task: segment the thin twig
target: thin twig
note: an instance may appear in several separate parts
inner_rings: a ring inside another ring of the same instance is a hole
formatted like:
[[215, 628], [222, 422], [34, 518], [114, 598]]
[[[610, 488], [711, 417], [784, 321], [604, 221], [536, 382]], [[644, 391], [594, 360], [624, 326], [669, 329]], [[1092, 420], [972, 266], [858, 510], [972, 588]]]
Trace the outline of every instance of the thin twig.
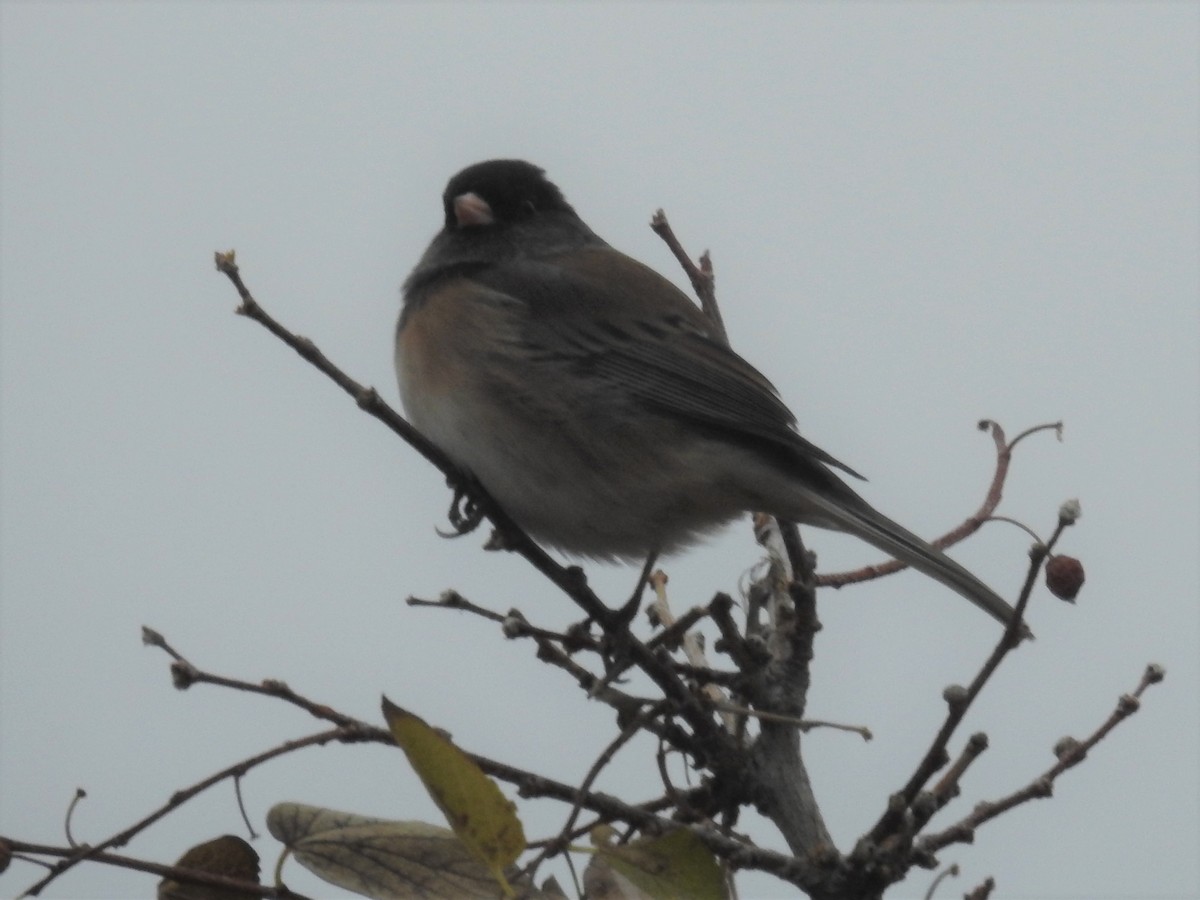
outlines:
[[855, 733], [867, 741], [873, 740], [873, 733], [866, 727], [820, 720], [803, 719], [798, 717], [764, 710], [753, 709], [727, 701], [713, 701], [716, 708], [725, 713], [753, 718], [762, 721], [794, 726], [804, 733], [818, 728], [825, 728]]
[[241, 299], [237, 312], [259, 323], [348, 393], [362, 409], [383, 423], [417, 450], [461, 490], [472, 494], [479, 508], [505, 536], [505, 547], [518, 553], [583, 609], [627, 655], [630, 662], [643, 670], [674, 705], [695, 733], [706, 741], [713, 762], [735, 764], [736, 747], [678, 676], [630, 632], [619, 613], [606, 606], [589, 587], [583, 571], [577, 566], [563, 567], [554, 560], [504, 513], [479, 485], [468, 478], [436, 447], [385, 403], [374, 389], [360, 385], [327, 359], [311, 340], [295, 335], [269, 315], [254, 298], [242, 279], [233, 251], [215, 254], [216, 268], [233, 283]]
[[889, 803], [887, 809], [869, 832], [867, 839], [870, 844], [878, 845], [890, 834], [897, 833], [914, 799], [930, 777], [948, 761], [947, 745], [973, 702], [1006, 656], [1021, 642], [1024, 614], [1042, 564], [1070, 522], [1060, 517], [1058, 524], [1048, 544], [1034, 544], [1030, 551], [1030, 565], [1011, 621], [988, 658], [967, 688], [948, 690], [946, 695], [948, 710], [945, 721], [934, 738], [930, 747], [905, 786]]
[[[306, 896], [292, 891], [284, 886], [266, 885], [185, 867], [159, 864], [135, 858], [107, 852], [94, 852], [87, 857], [91, 861], [160, 876], [171, 880], [209, 886], [225, 890], [214, 892], [211, 896], [256, 896], [281, 900], [309, 900]], [[78, 848], [38, 844], [9, 840], [9, 845], [14, 851], [42, 856], [62, 858], [62, 864], [74, 860]], [[31, 889], [25, 893], [31, 896], [37, 893]]]
[[941, 882], [949, 877], [957, 877], [959, 874], [959, 868], [957, 864], [952, 864], [940, 872], [931, 883], [924, 897], [924, 900], [933, 900], [934, 895]]
[[293, 691], [285, 682], [275, 679], [266, 679], [259, 683], [230, 678], [201, 670], [171, 646], [161, 634], [143, 625], [143, 643], [163, 649], [174, 659], [171, 669], [174, 682], [177, 688], [185, 689], [196, 683], [205, 683], [280, 699], [307, 712], [315, 718], [333, 723], [342, 729], [353, 730], [363, 727], [363, 722], [340, 713], [325, 704], [317, 703]]
[[251, 840], [255, 840], [259, 837], [252, 824], [246, 809], [242, 793], [242, 776], [240, 773], [234, 777], [234, 788], [238, 807]]
[[[673, 622], [659, 621], [664, 627], [647, 642], [647, 647], [653, 650], [659, 646], [673, 648], [680, 643], [685, 635], [700, 622], [711, 615], [711, 607], [692, 607], [676, 619], [672, 616]], [[655, 610], [655, 606], [650, 606], [647, 611]]]
[[940, 833], [929, 835], [921, 839], [920, 845], [923, 849], [933, 853], [952, 843], [970, 840], [978, 826], [1017, 806], [1032, 800], [1051, 796], [1054, 783], [1063, 773], [1081, 763], [1092, 749], [1120, 724], [1139, 710], [1141, 696], [1148, 687], [1161, 681], [1166, 674], [1162, 667], [1152, 664], [1147, 666], [1135, 691], [1121, 696], [1109, 717], [1085, 741], [1063, 740], [1057, 748], [1058, 759], [1055, 764], [1022, 788], [998, 800], [978, 804], [969, 815]]
[[[668, 580], [667, 575], [661, 570], [656, 570], [649, 579], [655, 598], [651, 608], [660, 623], [669, 629], [677, 623], [670, 606], [666, 588]], [[730, 733], [736, 733], [738, 726], [737, 718], [722, 707], [727, 701], [727, 695], [721, 686], [711, 682], [701, 682], [700, 691], [720, 712], [723, 723]], [[701, 635], [693, 630], [682, 634], [681, 643], [683, 652], [690, 665], [697, 669], [704, 669], [709, 667]]]
[[88, 796], [83, 788], [77, 788], [66, 813], [64, 824], [64, 830], [67, 841], [70, 846], [74, 848], [78, 848], [80, 844], [73, 838], [71, 824], [73, 815], [80, 801]]
[[309, 746], [319, 746], [333, 741], [356, 740], [358, 736], [347, 729], [339, 727], [313, 734], [301, 739], [287, 741], [268, 750], [227, 767], [187, 788], [175, 792], [167, 802], [134, 824], [94, 846], [82, 845], [74, 852], [55, 865], [49, 874], [26, 890], [22, 896], [36, 896], [48, 884], [79, 863], [96, 858], [98, 854], [111, 848], [124, 846], [135, 836], [200, 793], [225, 779], [234, 778], [270, 760]]
[[510, 638], [529, 637], [572, 645], [574, 649], [589, 649], [599, 653], [599, 645], [594, 642], [581, 647], [579, 636], [570, 636], [531, 625], [517, 610], [511, 610], [505, 615], [472, 602], [453, 589], [442, 592], [435, 601], [409, 595], [405, 602], [411, 607], [439, 608], [463, 611], [502, 625], [505, 636]]
[[932, 817], [959, 795], [961, 780], [971, 765], [988, 747], [988, 737], [982, 732], [976, 732], [970, 736], [958, 757], [930, 792], [931, 802], [925, 805], [913, 804], [919, 808], [914, 811], [914, 830], [919, 832]]
[[699, 265], [693, 262], [674, 233], [663, 210], [659, 208], [651, 218], [651, 228], [667, 245], [687, 275], [701, 304], [701, 310], [713, 324], [716, 337], [728, 347], [729, 341], [727, 333], [715, 294], [715, 277], [710, 255], [707, 250], [701, 255]]
[[578, 789], [577, 796], [557, 838], [549, 842], [530, 863], [523, 868], [521, 876], [531, 876], [544, 860], [564, 851], [569, 845], [571, 832], [578, 817], [583, 808], [583, 801], [603, 769], [609, 765], [616, 754], [626, 743], [642, 730], [643, 725], [658, 715], [662, 710], [664, 704], [657, 704], [641, 711], [629, 721], [614, 740], [609, 743], [589, 769]]

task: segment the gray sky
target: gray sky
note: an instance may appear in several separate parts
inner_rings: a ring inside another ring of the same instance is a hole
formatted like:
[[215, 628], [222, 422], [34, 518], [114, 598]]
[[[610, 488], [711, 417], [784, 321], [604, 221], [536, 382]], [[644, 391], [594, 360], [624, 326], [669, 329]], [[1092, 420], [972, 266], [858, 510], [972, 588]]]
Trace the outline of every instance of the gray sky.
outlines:
[[[247, 281], [268, 310], [394, 400], [390, 342], [401, 281], [440, 223], [439, 194], [451, 173], [481, 158], [519, 155], [543, 165], [591, 226], [613, 244], [683, 282], [647, 220], [660, 205], [693, 251], [711, 247], [732, 342], [776, 383], [809, 438], [870, 477], [866, 497], [919, 532], [937, 534], [977, 507], [991, 472], [991, 443], [973, 424], [991, 416], [1011, 432], [1062, 417], [1066, 441], [1040, 435], [1019, 449], [1001, 511], [1048, 533], [1061, 501], [1078, 496], [1085, 515], [1061, 547], [1085, 562], [1088, 582], [1075, 608], [1037, 592], [1030, 617], [1040, 639], [1007, 664], [964, 728], [991, 737], [952, 814], [1015, 789], [1051, 764], [1054, 741], [1093, 730], [1152, 660], [1169, 670], [1142, 708], [1044, 800], [1007, 816], [941, 857], [964, 868], [948, 897], [993, 874], [1004, 897], [1195, 897], [1200, 880], [1200, 653], [1200, 377], [1197, 8], [1194, 4], [792, 5], [0, 4], [0, 377], [0, 833], [61, 843], [63, 811], [77, 785], [90, 793], [73, 820], [77, 840], [100, 841], [206, 774], [317, 725], [280, 704], [209, 688], [176, 693], [163, 654], [139, 645], [140, 625], [157, 627], [199, 666], [254, 680], [270, 676], [354, 715], [376, 719], [381, 691], [452, 732], [464, 747], [577, 782], [612, 735], [610, 715], [481, 621], [403, 605], [451, 586], [479, 602], [557, 627], [577, 614], [519, 560], [435, 536], [450, 497], [439, 475], [261, 328], [232, 315], [236, 297], [212, 266], [212, 251], [235, 247]], [[942, 714], [941, 688], [969, 679], [997, 636], [993, 621], [921, 576], [910, 574], [823, 597], [810, 715], [871, 726], [875, 742], [823, 731], [805, 739], [813, 778], [838, 844], [846, 850], [910, 772]], [[399, 753], [372, 747], [311, 750], [250, 775], [243, 791], [257, 826], [271, 803], [292, 799], [371, 815], [440, 820]], [[667, 565], [679, 610], [736, 587], [758, 555], [744, 524]], [[170, 862], [194, 841], [241, 830], [231, 789], [218, 787], [133, 842], [127, 852]], [[1029, 539], [1011, 526], [991, 525], [955, 555], [1003, 593], [1016, 596]], [[153, 879], [90, 865], [58, 881], [52, 897], [150, 896]], [[640, 796], [655, 791], [652, 747], [632, 744], [599, 786]], [[876, 558], [850, 539], [810, 534], [826, 570]], [[627, 594], [635, 571], [594, 566], [592, 580], [613, 601]], [[562, 810], [532, 806], [524, 812], [532, 836], [552, 832]], [[0, 893], [16, 894], [38, 876], [22, 863], [0, 877]], [[331, 895], [292, 863], [285, 872], [295, 889]], [[921, 897], [929, 878], [917, 872], [889, 896]], [[782, 895], [774, 881], [745, 879], [744, 897]], [[277, 846], [267, 837], [256, 843], [269, 869]], [[750, 817], [742, 824], [768, 844], [772, 833]]]

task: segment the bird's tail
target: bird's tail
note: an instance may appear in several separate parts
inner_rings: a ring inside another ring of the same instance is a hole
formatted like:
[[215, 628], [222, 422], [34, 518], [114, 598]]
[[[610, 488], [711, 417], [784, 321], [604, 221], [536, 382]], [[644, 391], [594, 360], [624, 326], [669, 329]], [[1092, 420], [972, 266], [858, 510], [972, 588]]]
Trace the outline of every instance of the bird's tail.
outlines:
[[[806, 504], [820, 510], [821, 524], [856, 536], [887, 554], [947, 586], [1007, 626], [1015, 616], [1014, 608], [969, 571], [902, 526], [878, 512], [844, 484], [847, 497], [833, 500], [815, 491], [807, 492]], [[1026, 635], [1031, 636], [1027, 629], [1023, 629]]]

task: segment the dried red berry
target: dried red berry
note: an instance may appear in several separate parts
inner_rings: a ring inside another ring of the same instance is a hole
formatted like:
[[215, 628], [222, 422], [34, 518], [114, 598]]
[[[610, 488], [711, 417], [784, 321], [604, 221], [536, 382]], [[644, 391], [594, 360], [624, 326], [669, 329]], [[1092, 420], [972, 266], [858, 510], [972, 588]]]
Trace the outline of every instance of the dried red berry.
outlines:
[[1048, 588], [1055, 597], [1073, 603], [1085, 580], [1085, 574], [1081, 562], [1076, 558], [1063, 555], [1052, 556], [1047, 562], [1045, 569], [1045, 580]]

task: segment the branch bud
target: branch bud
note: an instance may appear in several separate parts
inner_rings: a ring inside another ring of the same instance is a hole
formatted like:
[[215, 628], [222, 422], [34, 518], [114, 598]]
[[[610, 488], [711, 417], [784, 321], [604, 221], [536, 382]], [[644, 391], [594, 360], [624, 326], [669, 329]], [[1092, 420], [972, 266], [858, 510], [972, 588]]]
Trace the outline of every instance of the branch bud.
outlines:
[[1059, 512], [1059, 519], [1061, 524], [1065, 526], [1073, 525], [1082, 515], [1081, 505], [1078, 499], [1066, 500], [1060, 507]]
[[953, 710], [961, 707], [966, 702], [968, 694], [967, 689], [960, 685], [950, 685], [944, 689], [942, 697]]
[[1065, 736], [1057, 741], [1053, 747], [1053, 752], [1056, 758], [1061, 762], [1065, 761], [1070, 758], [1075, 757], [1081, 760], [1085, 755], [1082, 749], [1082, 744], [1075, 738], [1071, 736]]

